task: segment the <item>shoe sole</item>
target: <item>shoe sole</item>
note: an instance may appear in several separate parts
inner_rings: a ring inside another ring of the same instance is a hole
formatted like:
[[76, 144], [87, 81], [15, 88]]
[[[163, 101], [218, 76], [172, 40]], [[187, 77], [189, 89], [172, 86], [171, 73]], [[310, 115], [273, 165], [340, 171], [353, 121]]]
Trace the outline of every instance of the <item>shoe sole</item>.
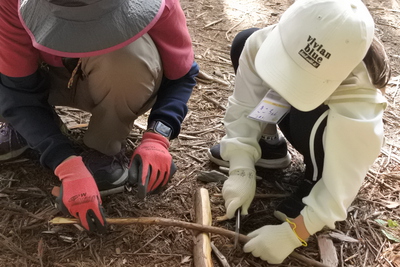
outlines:
[[0, 161], [6, 161], [17, 158], [25, 152], [28, 148], [27, 146], [22, 148], [21, 148], [17, 150], [11, 151], [10, 153], [3, 155], [0, 156]]
[[123, 174], [124, 175], [121, 175], [119, 179], [111, 183], [109, 183], [106, 181], [99, 181], [98, 183], [98, 187], [100, 192], [105, 191], [112, 191], [113, 189], [117, 189], [123, 187], [124, 187], [128, 180], [128, 170], [126, 169]]
[[[280, 169], [285, 168], [289, 166], [291, 162], [291, 156], [288, 152], [285, 157], [278, 159], [262, 159], [258, 160], [255, 164], [255, 166], [270, 169]], [[207, 151], [210, 160], [214, 163], [220, 166], [227, 167], [229, 168], [229, 162], [216, 158], [212, 155], [210, 150]]]

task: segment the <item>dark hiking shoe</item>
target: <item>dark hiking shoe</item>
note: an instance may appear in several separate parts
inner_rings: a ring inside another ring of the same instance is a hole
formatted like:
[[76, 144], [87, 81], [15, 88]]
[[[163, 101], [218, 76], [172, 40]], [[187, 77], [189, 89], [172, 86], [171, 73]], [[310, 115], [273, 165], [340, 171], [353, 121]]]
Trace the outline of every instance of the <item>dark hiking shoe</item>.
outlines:
[[128, 159], [125, 155], [123, 151], [114, 156], [108, 156], [97, 151], [93, 149], [86, 150], [81, 155], [86, 166], [92, 174], [95, 180], [98, 187], [99, 191], [105, 191], [118, 188], [124, 187], [128, 179]]
[[[275, 169], [284, 168], [288, 166], [291, 161], [291, 157], [289, 153], [288, 153], [286, 140], [281, 136], [276, 144], [269, 144], [265, 139], [261, 138], [259, 144], [261, 148], [262, 154], [260, 159], [256, 162], [255, 166], [264, 168]], [[220, 166], [229, 167], [229, 162], [222, 159], [220, 152], [220, 143], [211, 147], [208, 151], [208, 155], [211, 161], [215, 163]]]
[[25, 140], [10, 124], [4, 122], [0, 122], [0, 161], [5, 161], [13, 159], [18, 157], [25, 152], [28, 148], [27, 142]]
[[274, 216], [278, 219], [284, 222], [288, 219], [293, 219], [300, 215], [301, 210], [306, 206], [302, 201], [304, 197], [308, 196], [315, 183], [308, 180], [304, 180], [298, 187], [296, 191], [290, 196], [282, 201], [277, 207], [274, 212]]
[[[4, 122], [0, 122], [0, 161], [6, 161], [14, 159], [21, 155], [29, 148], [25, 139], [8, 123]], [[59, 116], [54, 112], [54, 119], [57, 123], [61, 131], [64, 135], [68, 135], [68, 130], [67, 128]]]

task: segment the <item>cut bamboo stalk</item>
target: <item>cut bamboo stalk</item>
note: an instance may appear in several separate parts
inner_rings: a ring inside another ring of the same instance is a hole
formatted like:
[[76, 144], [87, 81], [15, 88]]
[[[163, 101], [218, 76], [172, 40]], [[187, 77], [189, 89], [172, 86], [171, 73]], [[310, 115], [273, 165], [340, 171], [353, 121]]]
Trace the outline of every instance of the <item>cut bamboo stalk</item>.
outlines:
[[[211, 245], [210, 234], [202, 232], [196, 235], [195, 242], [193, 250], [194, 264], [195, 267], [213, 267], [213, 264], [211, 254]], [[212, 221], [211, 210], [208, 191], [204, 188], [201, 188], [196, 191], [195, 200], [195, 209], [196, 223], [203, 225], [211, 226]]]
[[[139, 217], [137, 218], [106, 218], [106, 222], [109, 224], [128, 225], [132, 224], [155, 225], [171, 226], [184, 228], [193, 230], [201, 232], [205, 232], [217, 234], [231, 238], [235, 238], [236, 232], [225, 229], [217, 227], [204, 225], [177, 220], [158, 217]], [[304, 256], [296, 252], [292, 252], [289, 256], [297, 259], [303, 262], [309, 266], [324, 267], [330, 267], [326, 265]], [[79, 224], [79, 220], [75, 218], [54, 217], [49, 223], [56, 224]], [[243, 234], [239, 234], [239, 242], [244, 243], [248, 242], [251, 238]]]

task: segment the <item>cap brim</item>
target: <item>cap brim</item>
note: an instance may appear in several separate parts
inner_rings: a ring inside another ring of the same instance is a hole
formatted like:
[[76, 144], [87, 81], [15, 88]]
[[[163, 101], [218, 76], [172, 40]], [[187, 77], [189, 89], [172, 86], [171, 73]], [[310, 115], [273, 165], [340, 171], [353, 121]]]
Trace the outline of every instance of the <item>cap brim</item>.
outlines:
[[309, 111], [315, 109], [325, 101], [334, 91], [340, 85], [341, 81], [323, 80], [310, 74], [299, 66], [286, 52], [280, 37], [279, 26], [277, 25], [266, 38], [262, 44], [255, 58], [255, 67], [257, 72], [264, 81], [274, 90], [278, 93], [295, 108], [302, 111]]

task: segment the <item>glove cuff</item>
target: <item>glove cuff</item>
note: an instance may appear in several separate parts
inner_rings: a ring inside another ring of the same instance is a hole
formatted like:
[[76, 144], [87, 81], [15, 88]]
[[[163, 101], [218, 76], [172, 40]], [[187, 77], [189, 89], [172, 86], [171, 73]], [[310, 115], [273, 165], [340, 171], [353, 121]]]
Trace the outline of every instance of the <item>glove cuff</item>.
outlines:
[[282, 236], [282, 239], [287, 238], [295, 247], [296, 248], [302, 246], [303, 244], [300, 240], [299, 238], [288, 222], [285, 222], [281, 225], [286, 228], [287, 231], [283, 232], [285, 233], [285, 236]]
[[89, 177], [93, 176], [91, 174], [84, 164], [81, 156], [75, 156], [71, 158], [64, 161], [56, 167], [54, 173], [58, 178], [59, 176], [60, 181], [66, 180], [73, 180], [80, 179], [84, 177]]
[[229, 178], [227, 179], [239, 176], [242, 179], [240, 180], [245, 179], [247, 178], [250, 181], [256, 180], [256, 171], [253, 169], [234, 169], [236, 170], [229, 171]]
[[233, 171], [239, 169], [246, 169], [255, 170], [255, 162], [253, 158], [248, 152], [240, 150], [238, 150], [232, 152], [232, 157], [231, 155], [229, 159], [230, 165], [230, 171]]
[[145, 132], [142, 137], [142, 143], [147, 142], [157, 142], [163, 146], [167, 149], [169, 148], [170, 144], [169, 140], [165, 137], [159, 134], [151, 132]]

